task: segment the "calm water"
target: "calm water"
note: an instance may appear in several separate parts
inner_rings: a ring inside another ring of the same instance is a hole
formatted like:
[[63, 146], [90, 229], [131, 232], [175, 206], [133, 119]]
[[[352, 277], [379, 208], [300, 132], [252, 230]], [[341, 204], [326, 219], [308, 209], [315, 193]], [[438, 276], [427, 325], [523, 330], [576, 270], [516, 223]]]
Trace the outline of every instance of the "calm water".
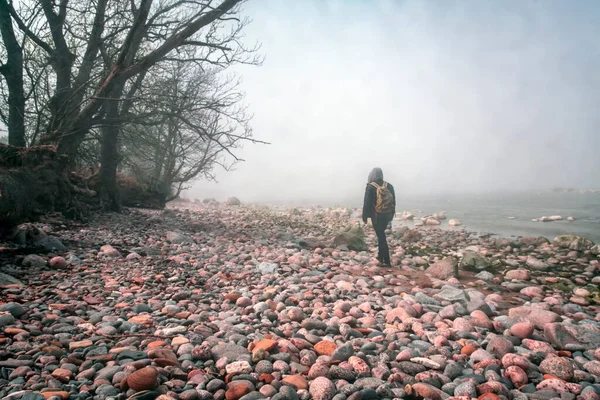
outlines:
[[[487, 195], [481, 195], [430, 197], [398, 197], [397, 211], [411, 211], [417, 216], [426, 215], [445, 210], [448, 219], [457, 218], [463, 223], [462, 228], [472, 231], [498, 234], [504, 236], [543, 236], [551, 239], [558, 235], [565, 234], [571, 234], [582, 235], [600, 244], [600, 195], [596, 194], [564, 193], [550, 193]], [[565, 220], [549, 222], [532, 222], [530, 219], [554, 215], [561, 215]], [[575, 217], [576, 221], [566, 221], [567, 216]], [[448, 227], [447, 220], [441, 225]], [[508, 219], [515, 216], [514, 220]]]
[[[427, 196], [407, 196], [399, 195], [397, 201], [397, 212], [409, 211], [419, 217], [445, 210], [448, 220], [442, 221], [441, 229], [466, 229], [474, 232], [495, 234], [506, 237], [523, 236], [544, 236], [551, 240], [558, 235], [573, 234], [584, 236], [600, 244], [600, 194], [562, 193], [548, 192], [542, 193], [498, 194]], [[317, 204], [326, 207], [330, 206], [362, 208], [362, 192], [356, 197], [337, 202], [308, 200], [288, 202], [285, 206], [309, 206]], [[531, 222], [534, 217], [561, 215], [565, 220], [549, 222]], [[448, 226], [449, 219], [460, 219], [463, 225], [457, 228]], [[565, 219], [571, 215], [577, 220], [571, 222]], [[411, 227], [412, 223], [403, 221], [402, 223]], [[515, 217], [512, 221], [509, 217]]]

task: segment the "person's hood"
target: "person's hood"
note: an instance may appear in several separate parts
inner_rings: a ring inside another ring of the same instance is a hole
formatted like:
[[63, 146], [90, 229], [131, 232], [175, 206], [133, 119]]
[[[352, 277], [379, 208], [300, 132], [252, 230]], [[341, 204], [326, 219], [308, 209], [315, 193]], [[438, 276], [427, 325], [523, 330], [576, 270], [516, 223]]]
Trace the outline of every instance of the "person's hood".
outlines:
[[383, 182], [383, 173], [381, 168], [376, 167], [369, 173], [368, 180], [367, 184], [368, 183], [374, 182], [379, 183]]

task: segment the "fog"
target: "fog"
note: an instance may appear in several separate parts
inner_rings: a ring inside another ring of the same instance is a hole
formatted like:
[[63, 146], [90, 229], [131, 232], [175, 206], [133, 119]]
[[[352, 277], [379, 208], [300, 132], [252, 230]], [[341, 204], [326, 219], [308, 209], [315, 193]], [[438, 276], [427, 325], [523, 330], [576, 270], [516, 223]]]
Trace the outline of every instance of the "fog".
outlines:
[[263, 0], [246, 2], [245, 11], [254, 20], [247, 30], [247, 42], [261, 41], [266, 59], [262, 67], [239, 67], [251, 112], [255, 137], [272, 143], [266, 145], [246, 145], [237, 154], [245, 160], [232, 172], [216, 171], [218, 183], [198, 181], [186, 196], [223, 198], [234, 194], [246, 201], [308, 199], [342, 199], [361, 195], [370, 168], [380, 165], [387, 179], [403, 193], [451, 193], [552, 188], [556, 186], [584, 187], [599, 186], [598, 156], [600, 41], [600, 3], [593, 1], [378, 1], [290, 1]]

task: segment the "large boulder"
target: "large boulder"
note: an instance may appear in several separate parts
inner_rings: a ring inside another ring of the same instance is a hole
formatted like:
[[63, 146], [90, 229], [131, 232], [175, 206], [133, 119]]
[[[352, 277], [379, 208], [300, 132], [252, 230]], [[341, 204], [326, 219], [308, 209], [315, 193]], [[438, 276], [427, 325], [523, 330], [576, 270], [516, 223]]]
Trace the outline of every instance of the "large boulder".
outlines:
[[441, 212], [439, 213], [435, 213], [433, 214], [433, 218], [434, 218], [441, 221], [447, 219], [447, 215], [446, 217], [445, 212]]
[[237, 206], [241, 205], [241, 201], [236, 197], [230, 197], [229, 199], [228, 197], [226, 204], [232, 206]]
[[490, 261], [486, 259], [486, 257], [477, 252], [469, 251], [465, 251], [461, 260], [460, 265], [460, 269], [474, 271], [480, 271], [489, 269], [491, 265]]
[[40, 268], [46, 266], [46, 260], [39, 256], [40, 255], [30, 254], [25, 257], [22, 262], [22, 266], [24, 267], [31, 268]]
[[571, 250], [580, 251], [584, 251], [593, 248], [594, 244], [592, 241], [583, 237], [574, 235], [562, 235], [557, 237], [553, 240], [552, 244], [557, 247]]
[[410, 212], [406, 211], [402, 213], [402, 219], [407, 220], [412, 220], [416, 217]]
[[576, 325], [560, 323], [549, 323], [543, 327], [545, 336], [550, 343], [556, 348], [560, 350], [577, 351], [600, 348], [600, 327], [590, 324], [586, 324]]
[[453, 277], [458, 277], [458, 262], [456, 258], [452, 257], [447, 257], [433, 264], [425, 272], [432, 277], [443, 280], [449, 279]]
[[406, 226], [401, 226], [395, 225], [393, 222], [392, 227], [392, 229], [395, 236], [397, 237], [401, 237], [410, 229]]
[[530, 306], [520, 306], [509, 309], [509, 314], [507, 315], [511, 318], [516, 318], [522, 321], [529, 322], [539, 329], [544, 329], [546, 325], [553, 323], [562, 321], [561, 316], [554, 312]]
[[363, 229], [357, 224], [346, 227], [334, 238], [333, 246], [340, 247], [338, 246], [346, 247], [350, 250], [359, 251], [365, 251], [369, 249], [364, 239], [365, 235]]
[[528, 245], [539, 246], [546, 243], [550, 243], [548, 239], [544, 237], [523, 237], [518, 241], [523, 245]]
[[425, 224], [429, 226], [436, 226], [441, 224], [439, 220], [433, 217], [432, 217], [425, 219]]
[[347, 247], [349, 250], [360, 251], [365, 251], [369, 249], [365, 242], [364, 238], [356, 234], [348, 232], [344, 232], [339, 234], [335, 237], [333, 242], [334, 246], [338, 247], [343, 246]]
[[307, 237], [298, 240], [298, 245], [302, 247], [307, 249], [314, 250], [318, 248], [325, 248], [328, 246], [323, 241], [317, 238], [313, 237]]

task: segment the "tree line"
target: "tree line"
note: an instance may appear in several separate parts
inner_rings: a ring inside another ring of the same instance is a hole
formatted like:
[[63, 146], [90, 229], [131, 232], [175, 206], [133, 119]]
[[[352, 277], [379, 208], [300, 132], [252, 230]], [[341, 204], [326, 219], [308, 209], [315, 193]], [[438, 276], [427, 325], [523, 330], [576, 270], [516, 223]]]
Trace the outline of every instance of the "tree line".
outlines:
[[0, 118], [8, 128], [8, 145], [25, 148], [49, 145], [74, 169], [93, 171], [96, 192], [104, 209], [118, 211], [121, 205], [117, 183], [118, 171], [123, 172], [172, 197], [177, 196], [189, 181], [202, 176], [212, 179], [214, 168], [219, 165], [227, 169], [238, 160], [233, 151], [244, 141], [255, 142], [239, 79], [229, 68], [237, 64], [260, 65], [259, 45], [248, 47], [243, 40], [244, 30], [250, 20], [242, 16], [241, 0], [36, 0], [24, 1], [0, 0], [0, 75]]

